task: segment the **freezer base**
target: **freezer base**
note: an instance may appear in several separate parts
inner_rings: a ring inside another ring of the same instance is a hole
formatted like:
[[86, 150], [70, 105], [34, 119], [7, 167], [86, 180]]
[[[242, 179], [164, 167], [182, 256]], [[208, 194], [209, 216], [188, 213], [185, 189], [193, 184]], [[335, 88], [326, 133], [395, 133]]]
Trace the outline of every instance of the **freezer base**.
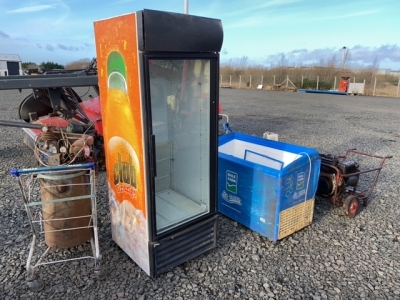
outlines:
[[203, 214], [207, 213], [207, 208], [197, 204], [193, 201], [179, 194], [172, 190], [169, 189], [167, 190], [156, 194], [157, 227], [158, 233], [165, 231], [197, 217]]
[[208, 219], [200, 222], [189, 227], [160, 241], [148, 243], [153, 257], [153, 261], [151, 264], [151, 277], [155, 277], [184, 262], [192, 259], [216, 247], [216, 243], [217, 221], [218, 215], [214, 215]]

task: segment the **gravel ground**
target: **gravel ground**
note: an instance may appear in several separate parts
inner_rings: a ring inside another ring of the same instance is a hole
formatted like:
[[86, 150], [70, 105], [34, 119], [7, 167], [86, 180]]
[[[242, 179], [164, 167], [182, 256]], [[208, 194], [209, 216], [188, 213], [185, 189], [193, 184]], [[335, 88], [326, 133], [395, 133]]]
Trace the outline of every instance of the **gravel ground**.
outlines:
[[[265, 130], [278, 133], [281, 141], [317, 148], [321, 153], [342, 154], [350, 148], [381, 155], [394, 155], [385, 164], [369, 203], [354, 219], [345, 218], [339, 209], [334, 209], [329, 202], [323, 199], [317, 199], [313, 223], [309, 226], [278, 242], [273, 242], [223, 216], [219, 217], [218, 234], [218, 247], [212, 251], [173, 269], [155, 279], [149, 278], [111, 239], [110, 225], [104, 172], [98, 173], [98, 213], [101, 221], [100, 238], [103, 266], [107, 271], [107, 276], [99, 282], [93, 274], [91, 263], [85, 260], [42, 267], [37, 274], [47, 283], [45, 289], [37, 293], [30, 291], [25, 282], [25, 268], [31, 235], [17, 183], [9, 174], [9, 170], [15, 167], [31, 167], [36, 164], [31, 151], [22, 144], [22, 129], [0, 126], [0, 155], [1, 161], [0, 184], [0, 299], [7, 299], [207, 299], [400, 299], [400, 225], [397, 221], [400, 214], [399, 194], [400, 162], [399, 132], [400, 124], [400, 99], [390, 98], [342, 96], [249, 90], [221, 89], [220, 95], [224, 113], [228, 114], [231, 127], [235, 131], [261, 136]], [[0, 91], [0, 119], [15, 120], [18, 106], [27, 91]], [[367, 160], [365, 164], [369, 167], [371, 162]]]

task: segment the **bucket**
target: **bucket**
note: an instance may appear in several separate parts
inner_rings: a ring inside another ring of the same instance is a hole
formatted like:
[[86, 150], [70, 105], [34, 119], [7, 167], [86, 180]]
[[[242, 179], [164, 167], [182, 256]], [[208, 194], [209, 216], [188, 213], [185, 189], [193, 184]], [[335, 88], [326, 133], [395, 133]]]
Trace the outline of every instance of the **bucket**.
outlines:
[[[42, 210], [46, 245], [56, 249], [73, 247], [81, 244], [89, 240], [93, 237], [93, 231], [91, 227], [91, 202], [90, 197], [91, 191], [87, 179], [87, 171], [76, 171], [68, 173], [53, 175], [38, 175], [40, 182], [40, 193], [42, 202], [87, 195], [88, 198], [77, 200], [67, 200], [50, 204], [43, 203]], [[89, 227], [87, 228], [79, 228], [81, 227]]]

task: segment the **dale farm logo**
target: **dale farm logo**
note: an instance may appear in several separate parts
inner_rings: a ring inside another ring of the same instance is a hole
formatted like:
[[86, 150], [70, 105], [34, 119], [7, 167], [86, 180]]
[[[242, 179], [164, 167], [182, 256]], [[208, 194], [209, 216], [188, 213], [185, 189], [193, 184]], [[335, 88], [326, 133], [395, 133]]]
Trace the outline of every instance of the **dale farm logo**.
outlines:
[[227, 170], [226, 173], [226, 189], [230, 192], [235, 194], [237, 193], [238, 175], [238, 174], [229, 170]]
[[296, 190], [300, 190], [304, 188], [305, 184], [304, 182], [305, 178], [305, 173], [303, 172], [299, 172], [297, 175], [297, 179]]
[[304, 197], [306, 196], [305, 181], [305, 173], [303, 172], [299, 172], [297, 175], [296, 190], [294, 193], [292, 198], [296, 200], [297, 199], [304, 196]]
[[137, 190], [136, 171], [134, 166], [133, 161], [131, 156], [129, 156], [129, 162], [122, 162], [122, 158], [120, 153], [118, 153], [118, 162], [114, 166], [114, 183], [118, 188], [118, 193], [124, 192], [128, 193], [132, 198], [137, 198]]

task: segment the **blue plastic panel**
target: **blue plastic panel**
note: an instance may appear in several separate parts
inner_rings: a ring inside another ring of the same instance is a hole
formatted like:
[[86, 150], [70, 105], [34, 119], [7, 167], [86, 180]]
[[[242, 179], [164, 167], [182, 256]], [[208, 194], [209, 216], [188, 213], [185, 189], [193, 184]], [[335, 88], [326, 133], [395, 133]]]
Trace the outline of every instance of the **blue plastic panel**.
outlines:
[[[318, 182], [320, 166], [319, 154], [317, 150], [310, 148], [238, 133], [233, 133], [219, 137], [218, 184], [218, 211], [227, 216], [272, 240], [277, 240], [279, 225], [279, 212], [315, 197]], [[247, 158], [250, 152], [254, 156], [250, 162]]]

